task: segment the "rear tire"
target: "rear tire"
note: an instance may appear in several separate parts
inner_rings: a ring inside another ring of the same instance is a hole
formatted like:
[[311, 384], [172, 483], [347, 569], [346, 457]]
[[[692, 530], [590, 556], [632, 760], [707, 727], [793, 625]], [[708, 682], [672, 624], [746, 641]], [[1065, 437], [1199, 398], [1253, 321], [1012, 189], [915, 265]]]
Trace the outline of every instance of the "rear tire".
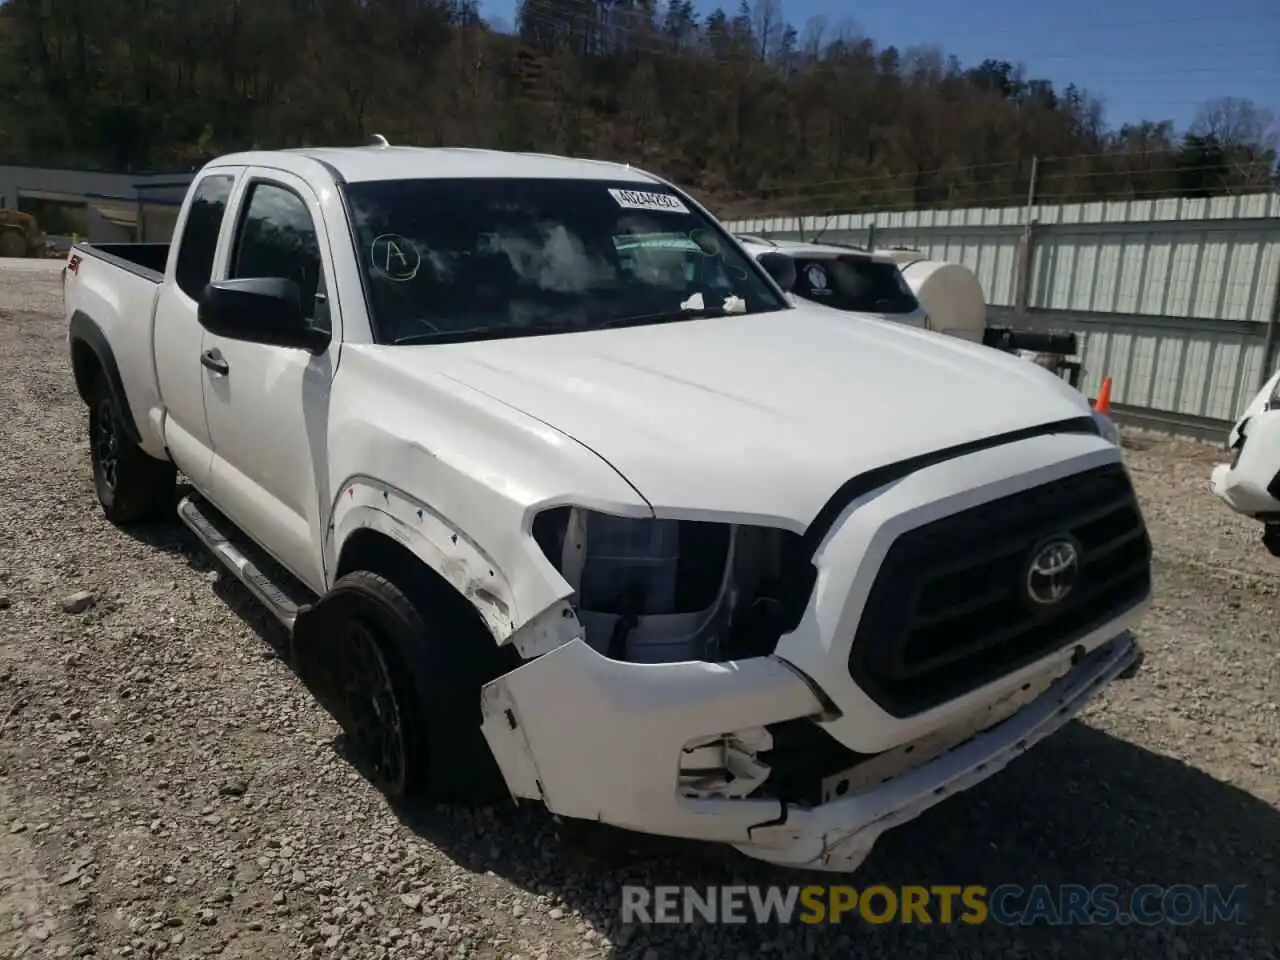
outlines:
[[480, 729], [480, 688], [489, 678], [480, 675], [454, 644], [494, 644], [488, 635], [456, 636], [458, 625], [441, 617], [428, 597], [413, 589], [414, 599], [388, 578], [370, 571], [356, 571], [342, 576], [311, 612], [297, 652], [302, 676], [316, 683], [317, 692], [346, 735], [357, 767], [393, 803], [438, 802], [470, 806], [491, 803], [506, 795], [504, 782]]
[[104, 376], [99, 375], [91, 391], [89, 417], [90, 453], [95, 489], [106, 518], [115, 525], [126, 525], [151, 520], [171, 518], [176, 510], [176, 468], [172, 463], [151, 457], [130, 439], [124, 427], [124, 421]]

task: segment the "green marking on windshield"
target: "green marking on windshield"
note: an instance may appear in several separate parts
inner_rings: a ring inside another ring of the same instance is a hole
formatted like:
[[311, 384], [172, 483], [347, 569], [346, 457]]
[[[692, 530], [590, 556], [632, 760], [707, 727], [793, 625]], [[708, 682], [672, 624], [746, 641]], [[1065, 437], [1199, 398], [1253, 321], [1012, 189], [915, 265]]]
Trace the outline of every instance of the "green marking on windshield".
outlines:
[[620, 252], [641, 249], [658, 249], [677, 250], [694, 253], [702, 253], [701, 248], [686, 235], [660, 234], [626, 234], [613, 237], [615, 248]]

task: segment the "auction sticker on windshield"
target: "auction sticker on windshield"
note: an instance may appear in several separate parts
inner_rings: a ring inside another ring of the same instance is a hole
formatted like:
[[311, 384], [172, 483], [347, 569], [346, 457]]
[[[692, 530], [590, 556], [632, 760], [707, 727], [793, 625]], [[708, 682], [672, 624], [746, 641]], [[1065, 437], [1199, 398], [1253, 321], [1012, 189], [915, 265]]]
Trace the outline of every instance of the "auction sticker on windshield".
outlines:
[[610, 188], [608, 192], [620, 206], [629, 209], [679, 213], [689, 213], [688, 209], [678, 197], [665, 193], [640, 191]]

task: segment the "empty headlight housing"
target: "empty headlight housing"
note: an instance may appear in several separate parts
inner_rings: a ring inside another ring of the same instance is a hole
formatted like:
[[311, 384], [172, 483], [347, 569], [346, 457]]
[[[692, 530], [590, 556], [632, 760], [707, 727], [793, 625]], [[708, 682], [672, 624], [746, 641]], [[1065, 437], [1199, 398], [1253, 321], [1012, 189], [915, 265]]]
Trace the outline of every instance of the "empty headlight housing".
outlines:
[[609, 657], [637, 662], [715, 661], [768, 653], [782, 633], [796, 626], [817, 573], [803, 552], [799, 535], [773, 528], [694, 521], [622, 517], [565, 505], [540, 512], [534, 519], [532, 532], [541, 549], [575, 592], [571, 601], [585, 630], [588, 644]]

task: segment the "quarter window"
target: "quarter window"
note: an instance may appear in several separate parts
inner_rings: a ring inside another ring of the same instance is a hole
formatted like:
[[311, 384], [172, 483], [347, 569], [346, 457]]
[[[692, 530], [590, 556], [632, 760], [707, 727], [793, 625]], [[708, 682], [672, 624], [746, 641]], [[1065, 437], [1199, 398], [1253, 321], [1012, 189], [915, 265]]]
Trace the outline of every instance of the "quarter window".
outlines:
[[219, 234], [234, 180], [231, 176], [215, 175], [207, 177], [196, 187], [179, 243], [178, 257], [175, 269], [175, 279], [179, 288], [190, 298], [198, 300], [210, 279]]

